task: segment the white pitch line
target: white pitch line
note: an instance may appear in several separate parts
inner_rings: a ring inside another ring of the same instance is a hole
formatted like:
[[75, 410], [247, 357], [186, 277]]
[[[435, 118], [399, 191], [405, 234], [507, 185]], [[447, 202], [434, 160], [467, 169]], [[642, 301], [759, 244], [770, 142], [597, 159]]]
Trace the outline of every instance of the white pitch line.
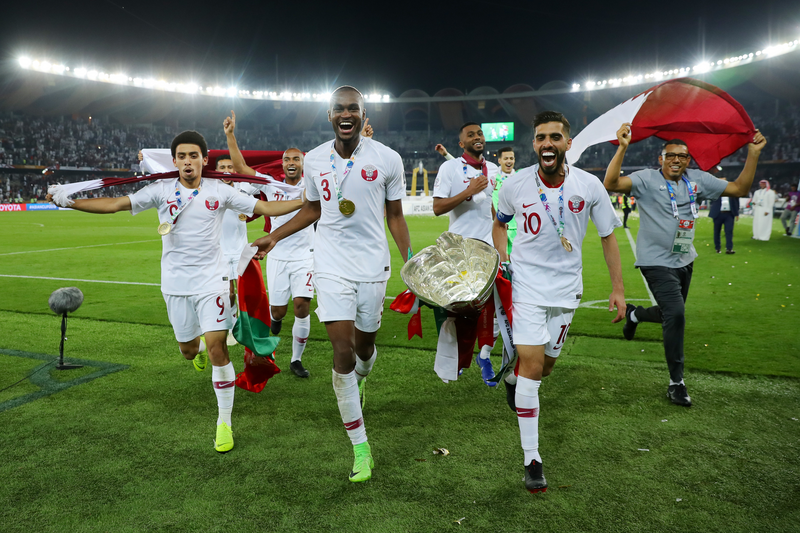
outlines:
[[46, 280], [69, 281], [95, 283], [115, 284], [132, 285], [139, 285], [160, 287], [159, 283], [130, 282], [126, 281], [93, 280], [85, 279], [49, 277], [18, 275], [6, 275], [0, 274], [0, 277], [13, 278], [18, 278], [35, 279]]
[[[625, 231], [634, 255], [635, 261], [637, 258], [637, 251], [636, 244], [629, 229], [625, 227]], [[642, 278], [648, 293], [651, 302], [654, 307], [656, 305], [656, 301], [643, 274], [642, 274], [640, 268], [639, 271]]]
[[[152, 286], [160, 287], [160, 284], [156, 283], [133, 282], [123, 281], [95, 280], [68, 278], [48, 277], [17, 275], [8, 275], [0, 274], [0, 277], [9, 278], [16, 278], [35, 279], [46, 280], [69, 281], [92, 283], [119, 284], [130, 285]], [[394, 300], [394, 297], [387, 296], [385, 300]]]
[[4, 253], [0, 253], [0, 256], [34, 253], [38, 253], [59, 251], [77, 249], [118, 245], [135, 244], [149, 242], [155, 242], [161, 239], [150, 239], [148, 240], [136, 241], [113, 243], [102, 244], [60, 248], [55, 249], [37, 250]]

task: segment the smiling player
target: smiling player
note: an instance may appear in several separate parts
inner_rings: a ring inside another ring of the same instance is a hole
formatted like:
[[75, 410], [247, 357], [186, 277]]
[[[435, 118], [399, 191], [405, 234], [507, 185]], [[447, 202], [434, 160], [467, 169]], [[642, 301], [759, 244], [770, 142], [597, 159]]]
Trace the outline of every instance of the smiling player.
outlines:
[[314, 253], [314, 274], [319, 306], [315, 313], [325, 325], [333, 350], [333, 387], [337, 397], [341, 418], [354, 449], [354, 463], [349, 478], [353, 483], [369, 480], [374, 465], [362, 415], [365, 381], [373, 366], [377, 353], [374, 343], [381, 321], [387, 281], [391, 273], [389, 251], [384, 228], [384, 208], [386, 215], [386, 223], [405, 261], [411, 254], [409, 231], [402, 213], [402, 199], [406, 194], [403, 165], [400, 155], [379, 142], [361, 137], [360, 133], [366, 113], [362, 94], [352, 86], [341, 86], [331, 96], [328, 115], [336, 138], [310, 151], [305, 158], [306, 189], [308, 201], [294, 217], [272, 233], [255, 241], [261, 255], [271, 251], [280, 241], [319, 220]]
[[590, 218], [597, 227], [612, 284], [612, 292], [609, 298], [609, 312], [617, 307], [616, 323], [624, 318], [625, 304], [619, 250], [613, 229], [621, 226], [602, 183], [593, 175], [564, 163], [566, 152], [571, 145], [569, 121], [560, 113], [546, 111], [535, 116], [533, 146], [540, 163], [524, 169], [507, 179], [499, 194], [497, 217], [493, 227], [494, 244], [503, 262], [508, 260], [506, 223], [517, 217], [519, 231], [515, 240], [510, 264], [513, 306], [513, 337], [519, 358], [518, 379], [512, 373], [505, 381], [509, 406], [516, 412], [524, 454], [525, 486], [530, 492], [544, 492], [547, 486], [538, 449], [539, 388], [543, 377], [550, 374], [563, 347], [576, 309], [582, 298], [582, 245]]

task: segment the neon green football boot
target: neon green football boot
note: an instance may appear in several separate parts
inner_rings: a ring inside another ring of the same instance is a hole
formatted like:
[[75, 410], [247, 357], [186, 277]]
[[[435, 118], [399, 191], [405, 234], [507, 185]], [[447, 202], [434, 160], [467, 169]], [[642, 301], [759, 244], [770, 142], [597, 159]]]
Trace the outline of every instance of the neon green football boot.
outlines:
[[221, 422], [217, 427], [215, 443], [215, 450], [220, 453], [225, 453], [231, 450], [234, 445], [233, 434], [232, 430], [225, 422]]
[[207, 346], [205, 342], [204, 336], [200, 336], [200, 350], [196, 356], [193, 360], [193, 365], [196, 370], [201, 372], [205, 370], [207, 366], [208, 360], [208, 355]]
[[348, 479], [352, 482], [361, 482], [369, 480], [371, 477], [372, 468], [374, 468], [374, 462], [368, 442], [366, 442], [353, 446], [355, 457], [353, 467]]
[[365, 389], [366, 377], [364, 377], [358, 384], [359, 395], [361, 408], [363, 410], [365, 403]]

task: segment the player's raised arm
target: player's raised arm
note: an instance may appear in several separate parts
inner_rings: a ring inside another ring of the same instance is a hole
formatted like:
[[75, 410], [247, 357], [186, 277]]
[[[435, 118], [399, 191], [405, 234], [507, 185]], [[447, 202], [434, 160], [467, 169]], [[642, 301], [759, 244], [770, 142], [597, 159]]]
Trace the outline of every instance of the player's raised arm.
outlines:
[[[107, 214], [131, 210], [131, 202], [129, 196], [121, 196], [123, 197], [107, 198], [77, 199], [72, 201], [72, 205], [59, 205], [59, 207], [69, 207], [73, 209], [89, 213], [103, 214]], [[56, 204], [51, 194], [46, 194], [46, 201]]]
[[752, 142], [748, 144], [748, 155], [744, 167], [742, 171], [735, 181], [728, 183], [722, 195], [722, 196], [739, 197], [746, 196], [749, 194], [755, 174], [757, 163], [761, 152], [765, 146], [767, 141], [757, 129]]
[[625, 177], [621, 176], [621, 168], [624, 157], [630, 142], [631, 134], [631, 123], [624, 123], [617, 132], [617, 137], [619, 144], [617, 151], [608, 166], [605, 174], [604, 183], [606, 190], [614, 192], [629, 194], [631, 191], [632, 183], [629, 177]]
[[235, 116], [235, 112], [231, 109], [231, 116], [226, 118], [223, 123], [223, 127], [226, 137], [228, 148], [234, 168], [234, 171], [239, 174], [250, 175], [256, 175], [256, 171], [247, 165], [243, 156], [240, 151], [234, 134], [236, 117]]

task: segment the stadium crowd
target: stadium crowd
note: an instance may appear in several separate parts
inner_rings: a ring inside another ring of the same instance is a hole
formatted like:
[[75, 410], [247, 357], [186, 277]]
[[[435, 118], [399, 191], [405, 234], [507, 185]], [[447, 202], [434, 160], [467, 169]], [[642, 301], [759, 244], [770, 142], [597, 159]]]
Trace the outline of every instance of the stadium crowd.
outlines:
[[[105, 118], [35, 117], [7, 112], [0, 115], [0, 169], [23, 165], [51, 167], [70, 167], [79, 170], [138, 170], [137, 152], [144, 148], [166, 148], [181, 128], [166, 126], [123, 125], [110, 123]], [[797, 183], [797, 169], [780, 163], [800, 163], [800, 106], [788, 106], [779, 113], [754, 115], [753, 120], [764, 134], [775, 141], [768, 146], [763, 160], [779, 164], [761, 164], [755, 180], [768, 179], [777, 193], [783, 195], [789, 192], [790, 183]], [[376, 138], [400, 153], [407, 173], [421, 166], [430, 173], [436, 172], [443, 160], [432, 148], [440, 142], [452, 152], [458, 151], [456, 134], [439, 131], [376, 131]], [[57, 178], [37, 172], [27, 173], [6, 173], [0, 177], [0, 202], [43, 200], [48, 184], [53, 181], [78, 181], [95, 178], [101, 175], [82, 172], [60, 173]], [[281, 150], [291, 145], [306, 150], [328, 140], [331, 135], [326, 131], [307, 131], [300, 134], [281, 134], [275, 131], [241, 128], [237, 133], [242, 150]], [[660, 149], [662, 140], [651, 138], [632, 146], [626, 158], [626, 169], [636, 169], [653, 165], [654, 156]], [[579, 166], [601, 175], [616, 151], [615, 146], [608, 143], [593, 146], [583, 154]], [[537, 162], [532, 147], [532, 131], [520, 128], [513, 144], [519, 168]], [[226, 149], [225, 135], [221, 128], [197, 128], [207, 139], [210, 148]], [[722, 167], [743, 165], [746, 156], [746, 146], [721, 162]], [[119, 189], [121, 195], [133, 190]]]

